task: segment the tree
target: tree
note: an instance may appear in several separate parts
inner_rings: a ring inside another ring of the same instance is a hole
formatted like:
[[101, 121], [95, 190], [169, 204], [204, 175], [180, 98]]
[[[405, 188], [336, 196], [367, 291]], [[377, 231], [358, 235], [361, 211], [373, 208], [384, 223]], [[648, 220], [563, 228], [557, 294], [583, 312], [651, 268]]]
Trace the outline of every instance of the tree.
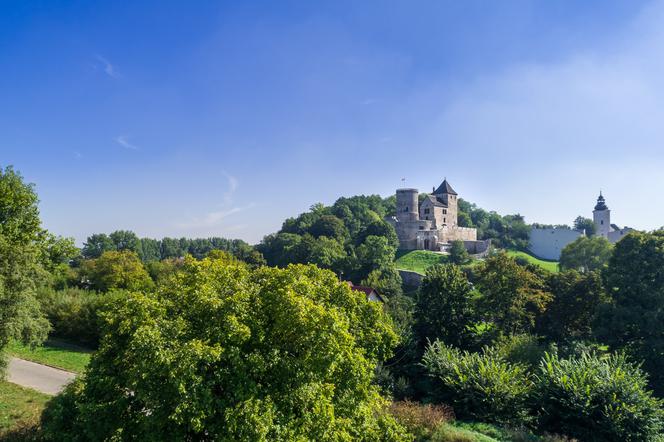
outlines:
[[342, 242], [346, 239], [348, 232], [344, 224], [340, 219], [333, 215], [324, 215], [314, 222], [309, 230], [309, 233], [316, 238], [323, 236], [337, 240]]
[[578, 215], [574, 222], [574, 229], [585, 233], [588, 237], [592, 237], [596, 232], [596, 227], [594, 221], [588, 218], [583, 217]]
[[631, 232], [617, 243], [605, 273], [605, 283], [611, 302], [599, 312], [597, 336], [613, 349], [625, 349], [638, 361], [643, 361], [643, 368], [651, 375], [651, 384], [659, 395], [664, 394], [664, 324], [664, 232], [646, 233]]
[[595, 317], [601, 305], [608, 301], [604, 290], [599, 272], [589, 272], [584, 274], [571, 270], [552, 274], [548, 278], [546, 282], [547, 290], [553, 296], [544, 313], [538, 320], [538, 330], [552, 342], [571, 342], [577, 340], [588, 340], [592, 338], [592, 328]]
[[561, 269], [576, 270], [587, 272], [600, 270], [608, 263], [612, 253], [613, 247], [605, 237], [580, 237], [562, 249], [560, 259], [560, 265]]
[[[18, 339], [29, 344], [35, 344], [45, 340], [49, 325], [40, 310], [35, 294], [36, 284], [46, 276], [43, 266], [43, 257], [48, 254], [44, 249], [43, 239], [46, 232], [42, 230], [37, 204], [38, 200], [33, 185], [24, 183], [23, 178], [10, 167], [0, 170], [0, 352], [5, 349], [10, 339]], [[0, 368], [3, 363], [0, 359]]]
[[110, 440], [115, 434], [130, 440], [165, 440], [336, 441], [340, 440], [381, 441], [408, 440], [393, 419], [380, 411], [384, 405], [373, 382], [375, 365], [388, 356], [397, 339], [380, 305], [365, 301], [364, 296], [338, 280], [332, 272], [298, 264], [284, 269], [264, 267], [252, 270], [243, 263], [205, 259], [199, 262], [189, 258], [173, 284], [155, 293], [132, 293], [118, 302], [107, 314], [100, 349], [94, 354], [83, 385], [73, 386], [46, 411], [43, 426], [46, 433], [68, 440]]
[[367, 286], [375, 289], [379, 293], [388, 297], [388, 298], [402, 294], [402, 279], [398, 271], [393, 265], [389, 267], [383, 267], [372, 271], [367, 277], [367, 278], [361, 281], [361, 285]]
[[362, 279], [367, 276], [371, 271], [385, 267], [390, 267], [393, 263], [397, 248], [390, 244], [389, 239], [381, 236], [370, 235], [365, 240], [356, 250], [359, 267], [357, 279]]
[[470, 257], [466, 248], [463, 241], [455, 240], [457, 241], [452, 241], [450, 250], [449, 251], [450, 261], [455, 264], [460, 265], [465, 264], [470, 261]]
[[152, 288], [153, 283], [150, 277], [136, 253], [128, 250], [112, 251], [104, 252], [99, 258], [82, 262], [81, 270], [82, 276], [85, 278], [92, 289], [105, 292], [114, 289], [141, 290], [148, 290]]
[[428, 268], [417, 296], [416, 329], [421, 342], [440, 340], [446, 343], [459, 347], [466, 347], [470, 338], [469, 326], [473, 323], [473, 312], [472, 305], [473, 291], [468, 279], [458, 266], [450, 264], [439, 264]]
[[480, 314], [483, 319], [496, 327], [499, 332], [506, 334], [528, 333], [532, 330], [536, 319], [545, 309], [551, 298], [551, 294], [545, 291], [544, 282], [540, 276], [519, 265], [515, 260], [503, 253], [499, 253], [486, 259], [476, 270], [476, 286], [482, 295], [478, 298], [477, 306]]
[[108, 235], [104, 234], [94, 234], [87, 238], [84, 244], [81, 252], [83, 257], [87, 259], [94, 259], [100, 257], [104, 252], [109, 251], [116, 250], [115, 246], [113, 242]]

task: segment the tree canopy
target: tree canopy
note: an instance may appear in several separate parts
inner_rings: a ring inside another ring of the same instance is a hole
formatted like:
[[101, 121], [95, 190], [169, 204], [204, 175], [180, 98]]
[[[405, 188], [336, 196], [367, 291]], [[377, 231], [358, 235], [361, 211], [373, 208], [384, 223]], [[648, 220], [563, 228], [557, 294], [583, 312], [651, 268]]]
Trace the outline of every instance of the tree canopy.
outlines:
[[332, 441], [345, 440], [372, 441], [407, 440], [398, 425], [382, 412], [383, 402], [373, 381], [375, 364], [389, 356], [397, 338], [379, 304], [366, 301], [364, 295], [353, 291], [332, 273], [312, 266], [290, 266], [284, 269], [264, 267], [254, 270], [239, 261], [188, 258], [171, 283], [154, 293], [133, 293], [118, 301], [106, 314], [101, 346], [94, 356], [83, 384], [74, 384], [47, 411], [43, 425], [47, 433], [71, 440], [107, 440], [116, 435], [135, 440], [179, 440]]

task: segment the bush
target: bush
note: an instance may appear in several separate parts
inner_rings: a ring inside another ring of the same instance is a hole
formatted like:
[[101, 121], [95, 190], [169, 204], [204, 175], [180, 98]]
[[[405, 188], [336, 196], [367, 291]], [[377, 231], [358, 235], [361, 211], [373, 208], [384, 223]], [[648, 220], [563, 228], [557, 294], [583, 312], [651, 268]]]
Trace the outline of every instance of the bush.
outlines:
[[528, 421], [528, 399], [532, 389], [532, 382], [524, 365], [509, 363], [494, 351], [486, 348], [480, 353], [463, 352], [447, 346], [439, 340], [428, 346], [423, 357], [423, 364], [431, 376], [438, 380], [439, 391], [435, 392], [437, 399], [452, 404], [456, 413], [462, 417], [503, 424], [522, 424]]
[[584, 441], [654, 441], [664, 428], [663, 423], [662, 403], [647, 390], [647, 376], [636, 366], [628, 362], [624, 355], [613, 355], [603, 358], [591, 353], [583, 353], [580, 357], [564, 360], [555, 355], [548, 355], [542, 360], [536, 382], [535, 402], [540, 408], [540, 425], [543, 430], [560, 432]]
[[520, 334], [518, 335], [503, 336], [497, 339], [495, 346], [496, 352], [502, 357], [509, 362], [523, 364], [531, 368], [536, 368], [547, 349], [540, 344], [537, 337], [529, 334]]
[[123, 292], [116, 291], [112, 293], [101, 295], [93, 291], [72, 288], [58, 291], [50, 289], [43, 289], [39, 295], [42, 310], [51, 324], [52, 328], [50, 335], [79, 343], [88, 346], [95, 347], [99, 344], [100, 334], [100, 321], [98, 313], [105, 306], [124, 294]]
[[428, 404], [424, 405], [416, 402], [405, 401], [391, 403], [390, 412], [400, 424], [402, 424], [408, 431], [414, 435], [416, 441], [425, 441], [430, 439], [440, 426], [444, 423], [454, 419], [454, 414], [451, 408], [443, 405], [434, 405]]

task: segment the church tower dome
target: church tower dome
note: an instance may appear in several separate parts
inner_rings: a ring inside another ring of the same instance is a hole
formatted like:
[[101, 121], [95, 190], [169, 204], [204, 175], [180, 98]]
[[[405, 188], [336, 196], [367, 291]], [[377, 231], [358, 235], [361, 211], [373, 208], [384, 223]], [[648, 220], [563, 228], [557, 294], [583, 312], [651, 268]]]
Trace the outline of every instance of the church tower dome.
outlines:
[[597, 203], [593, 211], [593, 219], [596, 229], [596, 235], [608, 238], [610, 231], [611, 233], [610, 211], [603, 196], [600, 190], [600, 194], [597, 200]]

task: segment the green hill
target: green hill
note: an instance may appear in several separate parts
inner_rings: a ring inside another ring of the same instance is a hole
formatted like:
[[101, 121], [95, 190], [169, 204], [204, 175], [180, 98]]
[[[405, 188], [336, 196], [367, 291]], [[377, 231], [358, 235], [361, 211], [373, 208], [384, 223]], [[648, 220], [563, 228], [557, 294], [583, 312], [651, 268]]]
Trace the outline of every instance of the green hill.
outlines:
[[398, 269], [412, 271], [419, 273], [424, 274], [427, 268], [436, 264], [440, 264], [448, 262], [448, 255], [446, 255], [426, 250], [398, 250], [396, 257], [396, 265]]
[[555, 273], [559, 271], [558, 265], [558, 261], [548, 261], [540, 259], [528, 253], [522, 251], [512, 250], [506, 250], [507, 254], [512, 257], [517, 258], [519, 257], [527, 260], [531, 263], [539, 266], [547, 270]]

